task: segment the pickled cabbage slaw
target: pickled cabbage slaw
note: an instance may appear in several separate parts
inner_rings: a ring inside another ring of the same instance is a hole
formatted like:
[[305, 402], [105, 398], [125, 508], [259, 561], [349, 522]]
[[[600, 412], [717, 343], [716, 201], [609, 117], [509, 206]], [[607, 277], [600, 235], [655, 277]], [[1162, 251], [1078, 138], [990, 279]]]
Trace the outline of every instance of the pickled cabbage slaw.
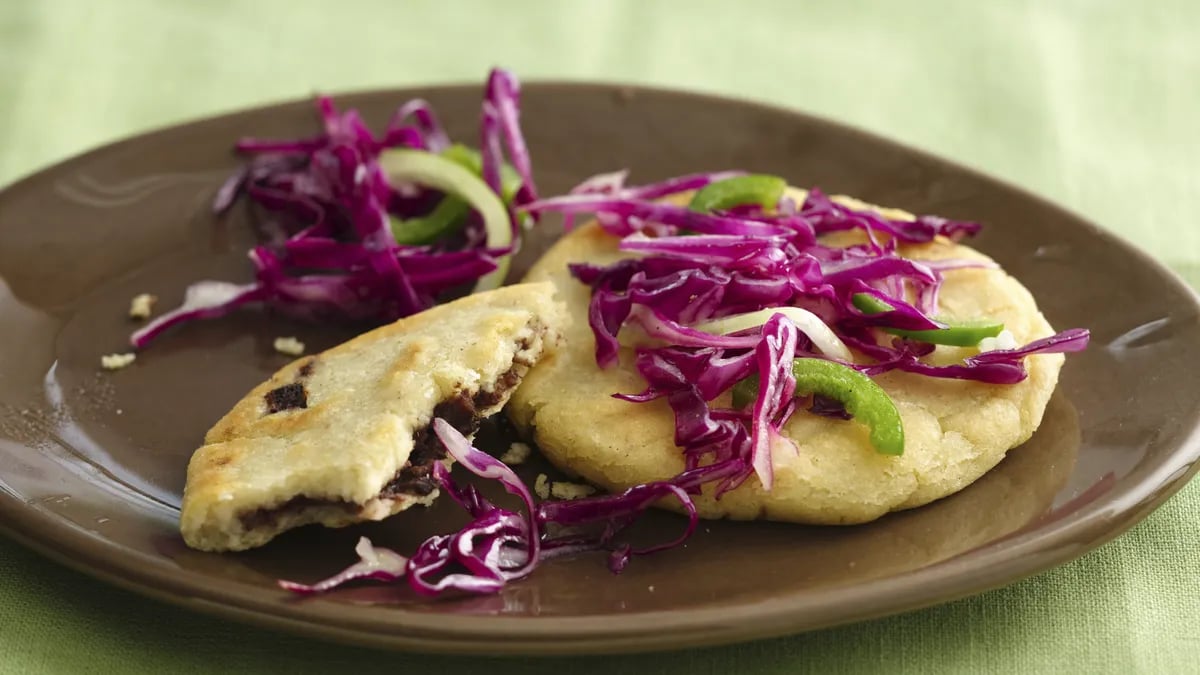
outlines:
[[[974, 260], [919, 261], [899, 255], [899, 245], [959, 240], [979, 232], [979, 224], [929, 216], [892, 220], [875, 211], [846, 207], [813, 188], [799, 204], [787, 194], [781, 177], [725, 172], [672, 179], [651, 186], [625, 187], [623, 173], [590, 179], [570, 194], [525, 205], [527, 212], [595, 213], [600, 226], [619, 239], [618, 249], [634, 255], [604, 267], [585, 262], [570, 265], [573, 277], [592, 288], [588, 315], [600, 367], [612, 367], [634, 332], [634, 365], [648, 385], [641, 393], [614, 393], [633, 403], [665, 398], [675, 414], [675, 441], [686, 457], [689, 470], [728, 468], [716, 490], [717, 497], [754, 475], [768, 491], [773, 483], [770, 447], [793, 444], [780, 433], [802, 398], [810, 399], [814, 413], [839, 416], [856, 409], [858, 421], [869, 425], [877, 452], [902, 454], [903, 437], [894, 403], [866, 377], [897, 369], [930, 377], [974, 380], [999, 385], [1016, 383], [1028, 376], [1022, 360], [1028, 355], [1082, 350], [1088, 342], [1088, 331], [1074, 328], [1020, 347], [982, 351], [950, 365], [934, 365], [922, 360], [940, 344], [974, 347], [1003, 333], [1004, 326], [985, 317], [963, 317], [972, 321], [949, 321], [938, 315], [938, 295], [948, 270], [995, 265]], [[713, 408], [714, 399], [753, 377], [755, 392], [730, 408]], [[860, 243], [833, 246], [823, 235], [858, 230]], [[687, 205], [649, 199], [669, 196], [695, 190]], [[857, 363], [850, 351], [866, 356]]]
[[[497, 480], [524, 503], [524, 513], [496, 507], [470, 487], [460, 487], [440, 463], [433, 472], [439, 484], [473, 519], [458, 533], [428, 538], [410, 558], [360, 541], [360, 561], [333, 577], [310, 585], [279, 582], [296, 593], [322, 592], [355, 578], [406, 579], [415, 592], [432, 595], [449, 590], [488, 593], [530, 573], [538, 562], [559, 554], [606, 550], [610, 569], [618, 574], [633, 556], [676, 546], [692, 535], [698, 520], [692, 497], [708, 484], [716, 498], [754, 476], [768, 491], [773, 486], [771, 447], [794, 446], [780, 431], [805, 399], [810, 413], [868, 425], [874, 451], [891, 456], [904, 453], [903, 424], [892, 400], [869, 377], [895, 369], [930, 377], [974, 380], [1002, 387], [1024, 380], [1026, 355], [1084, 350], [1089, 331], [1075, 328], [1022, 346], [996, 321], [949, 322], [938, 316], [938, 294], [948, 270], [992, 265], [972, 260], [916, 261], [898, 255], [898, 244], [960, 239], [978, 232], [979, 225], [929, 216], [901, 221], [846, 207], [812, 189], [799, 205], [784, 194], [782, 178], [729, 172], [683, 176], [647, 186], [625, 187], [625, 171], [591, 177], [566, 196], [525, 203], [522, 212], [561, 212], [570, 228], [572, 217], [588, 212], [634, 256], [603, 267], [583, 261], [570, 266], [573, 277], [592, 288], [588, 316], [599, 367], [611, 367], [632, 350], [633, 365], [648, 384], [642, 392], [613, 394], [633, 403], [665, 398], [675, 415], [675, 443], [687, 459], [685, 471], [669, 480], [634, 486], [621, 494], [537, 503], [510, 467], [475, 448], [446, 422], [435, 419], [433, 428], [451, 456], [476, 476]], [[636, 550], [620, 536], [649, 506], [663, 499], [677, 499], [688, 520], [677, 538]], [[976, 348], [958, 364], [933, 365], [921, 360], [940, 344]], [[841, 247], [822, 244], [822, 234], [860, 229], [864, 242]], [[655, 200], [688, 191], [697, 191], [687, 207]], [[732, 392], [732, 408], [713, 405], [725, 392]]]
[[356, 109], [340, 112], [326, 95], [316, 101], [323, 132], [315, 137], [290, 140], [242, 139], [234, 148], [250, 159], [218, 189], [212, 208], [218, 215], [228, 212], [241, 197], [254, 204], [260, 213], [255, 223], [260, 241], [248, 254], [256, 276], [254, 282], [199, 281], [186, 291], [184, 304], [155, 318], [131, 336], [131, 345], [142, 349], [169, 328], [195, 320], [221, 317], [246, 304], [265, 304], [279, 312], [298, 317], [386, 323], [431, 307], [444, 293], [471, 283], [480, 291], [502, 284], [510, 257], [519, 243], [519, 220], [514, 210], [537, 199], [529, 155], [519, 123], [520, 84], [510, 72], [495, 68], [487, 80], [482, 103], [479, 150], [452, 143], [429, 103], [416, 99], [400, 106], [379, 135], [371, 132]]

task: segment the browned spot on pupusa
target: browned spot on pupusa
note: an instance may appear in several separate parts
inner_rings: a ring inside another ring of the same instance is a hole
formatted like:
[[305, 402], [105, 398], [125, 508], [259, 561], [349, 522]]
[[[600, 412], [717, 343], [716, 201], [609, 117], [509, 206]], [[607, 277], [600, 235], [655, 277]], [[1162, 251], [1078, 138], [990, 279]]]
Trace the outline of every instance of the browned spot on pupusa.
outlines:
[[311, 376], [316, 364], [316, 357], [311, 357], [306, 360], [304, 364], [300, 366], [298, 373], [299, 378], [303, 379]]
[[302, 408], [307, 408], [307, 393], [302, 383], [297, 382], [281, 386], [268, 392], [265, 396], [266, 403], [268, 408], [268, 415], [291, 409]]

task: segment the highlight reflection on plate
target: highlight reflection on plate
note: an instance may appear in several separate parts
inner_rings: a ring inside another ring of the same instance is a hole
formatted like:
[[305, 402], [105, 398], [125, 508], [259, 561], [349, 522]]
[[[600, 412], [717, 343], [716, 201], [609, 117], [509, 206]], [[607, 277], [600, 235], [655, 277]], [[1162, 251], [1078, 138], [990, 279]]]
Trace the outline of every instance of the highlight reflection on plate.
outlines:
[[[1132, 525], [1183, 484], [1197, 468], [1200, 368], [1188, 354], [1200, 340], [1200, 314], [1194, 294], [1160, 266], [1097, 228], [1020, 191], [938, 159], [828, 122], [769, 107], [696, 95], [626, 87], [548, 84], [527, 86], [522, 114], [540, 185], [546, 193], [562, 192], [583, 176], [628, 165], [638, 182], [704, 169], [747, 168], [914, 211], [981, 220], [988, 226], [975, 243], [1029, 287], [1054, 326], [1086, 326], [1093, 331], [1093, 348], [1069, 358], [1040, 430], [979, 482], [952, 497], [863, 526], [826, 528], [764, 523], [705, 522], [687, 546], [634, 561], [621, 576], [610, 575], [598, 554], [552, 561], [495, 597], [419, 598], [400, 587], [361, 586], [301, 601], [276, 588], [275, 579], [315, 580], [351, 562], [354, 541], [362, 534], [402, 551], [464, 522], [462, 513], [447, 501], [376, 524], [339, 531], [307, 529], [287, 534], [261, 550], [235, 555], [203, 554], [184, 547], [175, 528], [187, 460], [208, 427], [249, 389], [287, 361], [270, 348], [274, 336], [295, 335], [315, 350], [346, 340], [353, 328], [294, 323], [256, 311], [171, 332], [120, 373], [98, 372], [99, 355], [122, 350], [131, 327], [124, 314], [131, 296], [150, 291], [171, 306], [195, 278], [247, 279], [248, 208], [215, 223], [206, 204], [236, 160], [227, 148], [240, 135], [303, 136], [315, 128], [308, 101], [258, 109], [148, 134], [93, 152], [26, 179], [0, 193], [0, 428], [0, 526], [13, 537], [90, 574], [187, 607], [331, 639], [396, 648], [485, 653], [572, 653], [707, 645], [805, 630], [934, 604], [1008, 583], [1079, 555]], [[476, 86], [344, 96], [370, 123], [381, 124], [396, 103], [417, 94], [433, 101], [455, 137], [473, 137], [479, 109]], [[550, 220], [529, 238], [514, 269], [515, 276], [559, 234]], [[680, 517], [655, 512], [638, 527], [651, 534], [681, 527]], [[506, 447], [507, 429], [492, 425], [480, 437], [484, 447]], [[536, 461], [521, 470], [528, 479], [549, 467]]]

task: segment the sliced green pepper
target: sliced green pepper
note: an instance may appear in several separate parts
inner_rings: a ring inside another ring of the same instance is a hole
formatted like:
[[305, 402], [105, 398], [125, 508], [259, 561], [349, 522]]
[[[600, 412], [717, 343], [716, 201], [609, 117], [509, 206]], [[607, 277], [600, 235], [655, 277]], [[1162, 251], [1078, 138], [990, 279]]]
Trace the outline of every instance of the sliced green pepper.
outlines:
[[[946, 328], [922, 330], [911, 330], [885, 327], [881, 328], [887, 333], [931, 344], [958, 346], [977, 346], [984, 338], [995, 337], [1004, 329], [1003, 323], [986, 320], [946, 323]], [[892, 306], [867, 293], [856, 293], [851, 298], [852, 305], [866, 314], [875, 314], [891, 311]]]
[[[471, 207], [457, 195], [447, 194], [428, 215], [401, 220], [391, 217], [391, 228], [397, 243], [404, 245], [422, 245], [429, 244], [456, 231], [463, 226]], [[455, 144], [441, 152], [441, 156], [454, 162], [478, 176], [482, 175], [482, 158], [478, 151], [460, 144]], [[513, 168], [507, 165], [501, 165], [501, 195], [505, 205], [509, 205], [521, 185], [520, 177]]]
[[787, 183], [783, 178], [769, 175], [745, 175], [714, 182], [703, 187], [694, 194], [688, 208], [697, 212], [710, 212], [716, 210], [723, 210], [743, 205], [759, 205], [765, 210], [775, 209], [784, 192]]
[[[481, 218], [486, 244], [489, 249], [509, 247], [513, 240], [513, 230], [509, 212], [498, 195], [478, 176], [455, 162], [444, 157], [424, 151], [405, 148], [395, 148], [384, 151], [379, 158], [380, 167], [389, 179], [427, 186], [464, 199]], [[475, 292], [500, 287], [509, 269], [511, 255], [501, 255], [496, 260], [496, 268], [478, 279], [474, 287]]]
[[[879, 454], [902, 455], [904, 450], [904, 433], [902, 421], [895, 404], [884, 390], [867, 376], [849, 367], [835, 362], [812, 358], [796, 358], [793, 365], [797, 393], [816, 394], [838, 400], [852, 417], [869, 428], [870, 442]], [[733, 405], [738, 408], [745, 408], [757, 399], [759, 382], [756, 374], [737, 383], [733, 389]]]
[[948, 324], [946, 328], [940, 329], [923, 330], [885, 329], [889, 333], [902, 337], [918, 341], [932, 344], [967, 347], [976, 346], [985, 338], [998, 336], [1004, 329], [1004, 324], [985, 321], [971, 321]]
[[894, 308], [890, 305], [867, 293], [854, 293], [851, 298], [852, 304], [858, 309], [866, 314], [877, 314], [890, 311]]
[[[482, 157], [479, 151], [462, 144], [454, 144], [442, 151], [441, 155], [461, 165], [477, 175], [482, 176]], [[501, 196], [506, 205], [510, 203], [522, 184], [521, 178], [514, 168], [505, 163], [500, 166]]]

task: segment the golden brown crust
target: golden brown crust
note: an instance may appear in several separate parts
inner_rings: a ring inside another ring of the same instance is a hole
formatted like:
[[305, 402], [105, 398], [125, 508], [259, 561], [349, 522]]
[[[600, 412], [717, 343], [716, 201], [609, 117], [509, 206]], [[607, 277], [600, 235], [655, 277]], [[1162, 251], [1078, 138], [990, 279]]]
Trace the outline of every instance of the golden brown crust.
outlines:
[[[1007, 450], [1027, 440], [1039, 424], [1063, 363], [1063, 355], [1041, 355], [1027, 358], [1028, 379], [1013, 386], [935, 379], [896, 371], [876, 378], [895, 400], [903, 418], [907, 442], [903, 457], [877, 455], [869, 446], [864, 428], [860, 424], [796, 413], [784, 430], [800, 449], [777, 448], [773, 451], [776, 485], [767, 493], [754, 478], [716, 501], [707, 493], [696, 500], [705, 518], [765, 519], [824, 524], [867, 522], [890, 511], [918, 506], [962, 489], [1002, 460]], [[599, 369], [594, 360], [594, 342], [586, 318], [589, 288], [571, 278], [565, 264], [578, 260], [602, 265], [626, 257], [617, 250], [617, 240], [592, 222], [560, 240], [527, 275], [529, 281], [554, 281], [574, 318], [561, 349], [534, 369], [507, 409], [512, 419], [557, 466], [614, 492], [638, 483], [670, 478], [684, 469], [682, 455], [673, 443], [674, 416], [663, 400], [634, 404], [612, 398], [612, 393], [642, 391], [644, 383], [631, 365], [631, 354], [624, 350], [619, 368]], [[940, 300], [943, 314], [965, 318], [987, 317], [1001, 320], [1021, 343], [1053, 333], [1026, 289], [1000, 269], [967, 269], [948, 272]], [[920, 258], [987, 258], [971, 249], [942, 240], [927, 245], [903, 247], [904, 256]], [[939, 347], [931, 359], [949, 364], [972, 352], [961, 348]], [[912, 217], [893, 209], [888, 217]]]
[[[505, 404], [513, 386], [556, 340], [565, 317], [550, 284], [523, 284], [469, 296], [368, 332], [316, 356], [307, 356], [290, 363], [244, 397], [211, 430], [189, 464], [180, 529], [189, 546], [206, 550], [239, 550], [261, 545], [283, 530], [312, 521], [336, 527], [363, 520], [377, 520], [415, 504], [428, 502], [437, 494], [379, 494], [407, 462], [414, 445], [414, 433], [427, 426], [438, 403], [496, 390], [497, 396], [479, 395], [481, 417], [495, 413]], [[253, 517], [291, 503], [290, 507], [268, 517]]]

